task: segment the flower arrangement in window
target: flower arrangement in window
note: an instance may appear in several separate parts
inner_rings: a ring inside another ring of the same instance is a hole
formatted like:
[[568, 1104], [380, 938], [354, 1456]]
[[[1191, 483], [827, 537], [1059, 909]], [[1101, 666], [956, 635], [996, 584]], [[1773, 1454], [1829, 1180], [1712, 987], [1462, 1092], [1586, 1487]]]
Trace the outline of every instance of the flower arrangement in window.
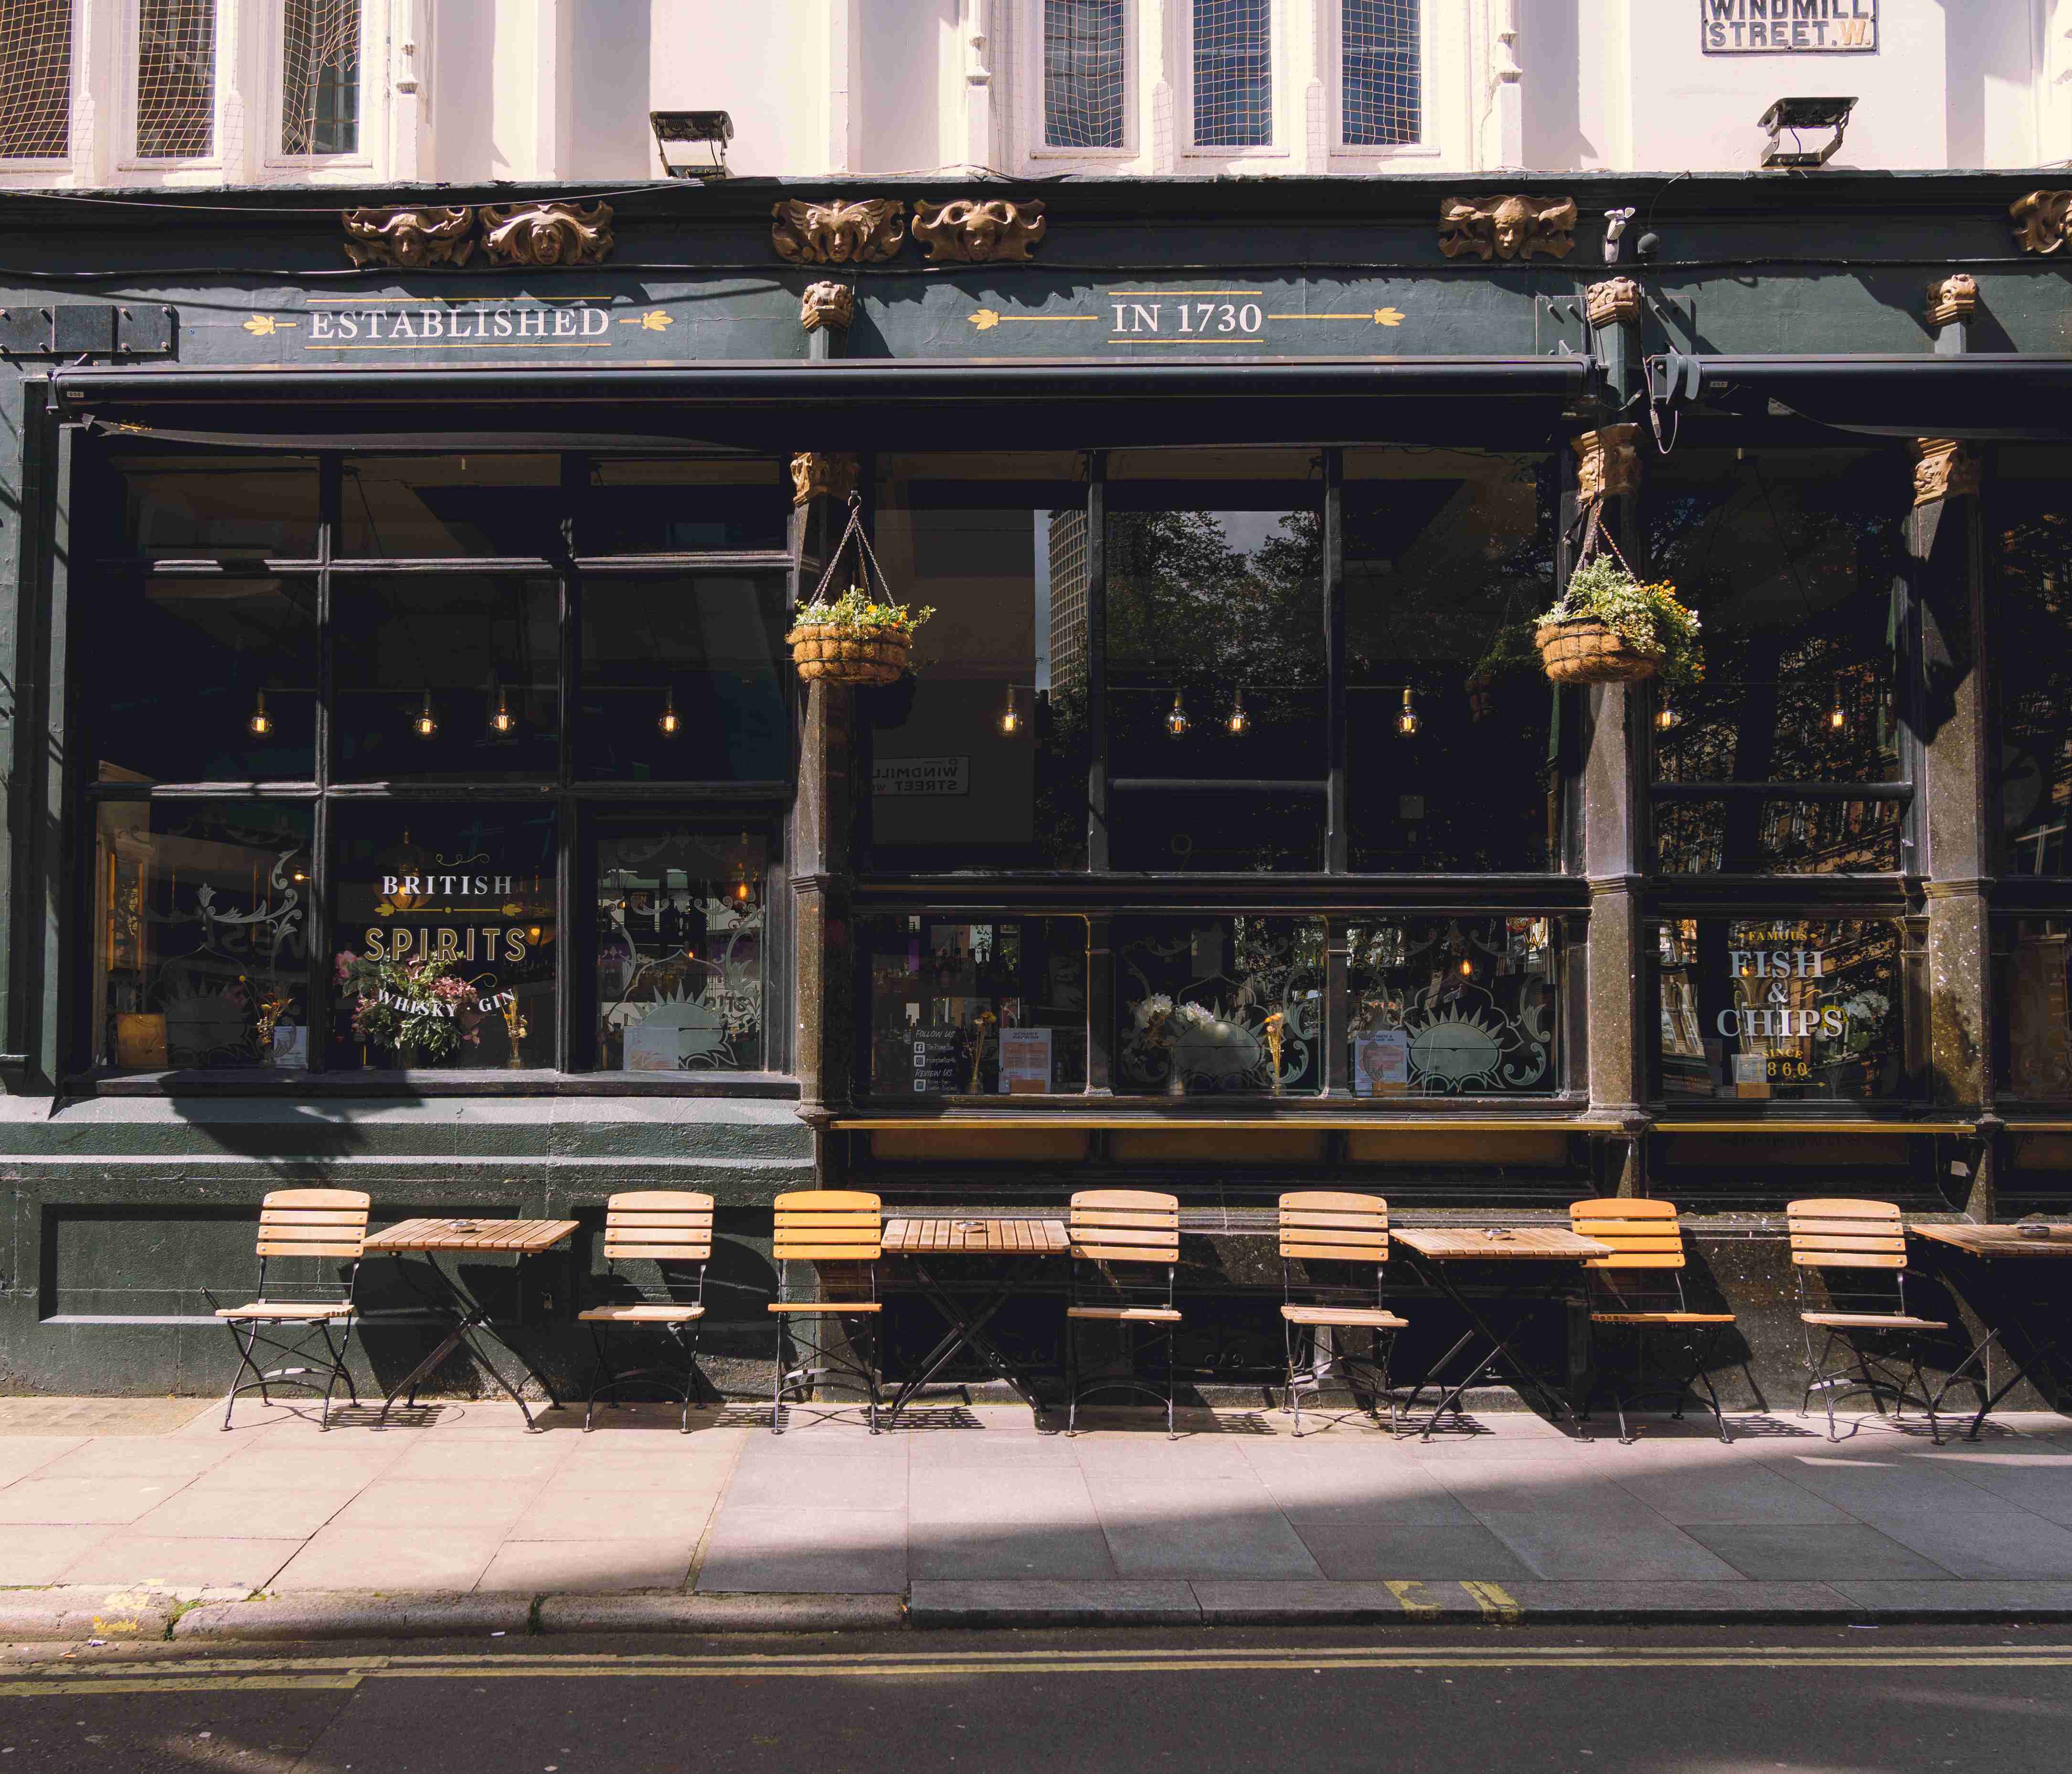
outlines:
[[352, 1029], [355, 1037], [368, 1045], [391, 1049], [405, 1061], [437, 1062], [453, 1057], [464, 1044], [479, 1044], [479, 1033], [459, 1021], [461, 1007], [480, 999], [477, 988], [436, 960], [405, 962], [341, 951], [336, 957], [335, 977], [338, 985], [353, 998]]
[[1562, 597], [1538, 619], [1535, 638], [1547, 675], [1556, 683], [1637, 682], [1659, 675], [1669, 691], [1682, 694], [1695, 688], [1703, 673], [1699, 616], [1679, 600], [1674, 585], [1667, 582], [1642, 582], [1614, 551], [1585, 559], [1575, 570]]

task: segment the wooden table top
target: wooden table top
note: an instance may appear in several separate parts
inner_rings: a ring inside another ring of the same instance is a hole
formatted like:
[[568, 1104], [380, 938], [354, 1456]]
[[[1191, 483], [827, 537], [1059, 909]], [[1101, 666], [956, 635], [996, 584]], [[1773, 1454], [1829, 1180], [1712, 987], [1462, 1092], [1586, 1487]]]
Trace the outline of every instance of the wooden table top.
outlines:
[[2072, 1224], [2053, 1223], [2048, 1239], [2024, 1236], [2013, 1224], [1982, 1225], [1927, 1224], [1911, 1226], [1909, 1230], [1920, 1237], [1946, 1243], [1981, 1257], [2072, 1258]]
[[364, 1249], [369, 1252], [422, 1250], [462, 1250], [538, 1254], [561, 1243], [579, 1229], [579, 1222], [572, 1220], [418, 1218], [406, 1221], [367, 1238]]
[[1042, 1218], [890, 1215], [885, 1222], [882, 1246], [888, 1255], [1065, 1255], [1070, 1247], [1065, 1222], [1061, 1218]]
[[1509, 1261], [1534, 1260], [1577, 1261], [1614, 1255], [1614, 1247], [1600, 1241], [1585, 1238], [1563, 1227], [1527, 1226], [1497, 1229], [1507, 1235], [1491, 1238], [1481, 1228], [1394, 1227], [1390, 1237], [1436, 1260]]

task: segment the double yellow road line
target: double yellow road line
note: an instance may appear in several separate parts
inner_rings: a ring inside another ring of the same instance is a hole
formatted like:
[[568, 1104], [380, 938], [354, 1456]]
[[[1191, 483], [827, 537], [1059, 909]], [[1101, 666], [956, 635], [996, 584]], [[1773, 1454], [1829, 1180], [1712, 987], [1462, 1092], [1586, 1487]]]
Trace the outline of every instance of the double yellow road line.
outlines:
[[595, 1654], [512, 1652], [438, 1655], [112, 1661], [104, 1665], [18, 1665], [0, 1684], [0, 1698], [252, 1691], [352, 1691], [368, 1681], [615, 1678], [673, 1679], [815, 1678], [926, 1680], [1034, 1675], [1141, 1675], [1237, 1672], [1330, 1673], [1387, 1669], [1437, 1676], [1454, 1669], [1498, 1669], [1516, 1674], [1638, 1669], [1826, 1668], [2044, 1669], [2072, 1666], [2072, 1645], [1882, 1646], [1868, 1643], [1834, 1646], [1749, 1645], [1659, 1647], [1392, 1645], [1354, 1647], [1231, 1647], [878, 1652]]

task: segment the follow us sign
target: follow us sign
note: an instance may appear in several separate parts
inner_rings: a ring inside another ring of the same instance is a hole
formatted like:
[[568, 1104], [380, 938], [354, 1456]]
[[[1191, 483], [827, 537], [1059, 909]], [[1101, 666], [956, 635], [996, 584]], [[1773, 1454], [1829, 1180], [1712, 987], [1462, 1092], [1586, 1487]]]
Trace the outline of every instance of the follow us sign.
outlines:
[[1709, 54], [1873, 52], [1877, 49], [1877, 0], [1699, 0], [1702, 52]]

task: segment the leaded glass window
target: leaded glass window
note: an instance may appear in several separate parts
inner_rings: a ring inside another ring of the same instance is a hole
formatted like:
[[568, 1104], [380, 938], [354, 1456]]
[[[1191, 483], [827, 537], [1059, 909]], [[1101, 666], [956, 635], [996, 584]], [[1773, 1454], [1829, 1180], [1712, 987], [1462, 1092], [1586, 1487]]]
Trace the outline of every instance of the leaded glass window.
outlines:
[[1420, 47], [1420, 0], [1342, 0], [1342, 133], [1347, 146], [1397, 146], [1418, 142], [1421, 134], [1421, 74]]
[[1263, 146], [1272, 143], [1271, 0], [1194, 0], [1193, 18], [1194, 138], [1199, 146]]
[[1044, 18], [1044, 141], [1050, 147], [1120, 148], [1124, 145], [1125, 21], [1124, 0], [1046, 0]]

